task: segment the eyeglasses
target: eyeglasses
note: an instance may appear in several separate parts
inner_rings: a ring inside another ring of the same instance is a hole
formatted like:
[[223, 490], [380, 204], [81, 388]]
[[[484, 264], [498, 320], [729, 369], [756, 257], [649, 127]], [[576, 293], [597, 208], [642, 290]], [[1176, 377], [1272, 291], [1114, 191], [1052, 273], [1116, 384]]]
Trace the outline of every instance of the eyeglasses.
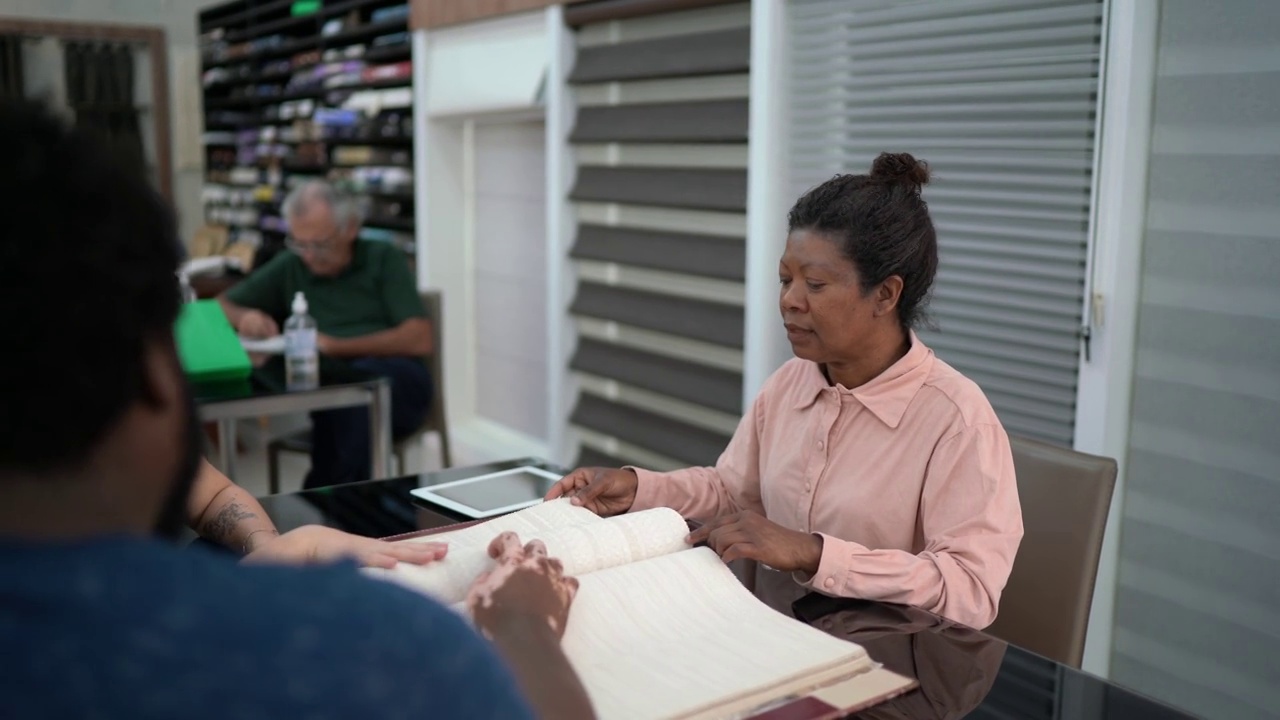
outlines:
[[291, 236], [286, 239], [285, 244], [286, 248], [292, 252], [299, 255], [308, 254], [315, 256], [322, 256], [329, 253], [336, 244], [336, 240], [341, 231], [336, 231], [325, 239], [317, 241], [303, 242], [299, 241]]

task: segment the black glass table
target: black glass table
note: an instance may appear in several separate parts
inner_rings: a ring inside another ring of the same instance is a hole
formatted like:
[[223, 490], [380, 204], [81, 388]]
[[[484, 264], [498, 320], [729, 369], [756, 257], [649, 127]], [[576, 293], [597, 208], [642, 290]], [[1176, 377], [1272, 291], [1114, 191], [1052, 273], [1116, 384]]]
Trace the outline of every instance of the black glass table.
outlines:
[[357, 406], [368, 406], [370, 415], [372, 478], [385, 477], [389, 474], [392, 442], [390, 384], [385, 378], [362, 372], [343, 361], [321, 357], [319, 366], [320, 384], [316, 389], [291, 391], [287, 388], [284, 361], [280, 355], [260, 360], [248, 378], [236, 381], [193, 384], [193, 391], [201, 420], [219, 424], [219, 464], [222, 472], [235, 479], [236, 430], [235, 421], [244, 418], [300, 413]]
[[[757, 575], [757, 594], [768, 604], [832, 635], [858, 643], [867, 649], [872, 658], [894, 671], [918, 680], [919, 688], [853, 716], [859, 720], [905, 719], [916, 720], [953, 720], [1183, 720], [1194, 717], [1112, 683], [1045, 658], [978, 631], [961, 626], [917, 608], [873, 602], [833, 598], [806, 591], [788, 580], [784, 584], [779, 573]], [[561, 473], [565, 469], [530, 458], [267, 497], [261, 502], [282, 531], [314, 522], [365, 536], [385, 537], [444, 527], [466, 520], [462, 516], [409, 495], [412, 489], [530, 464]]]

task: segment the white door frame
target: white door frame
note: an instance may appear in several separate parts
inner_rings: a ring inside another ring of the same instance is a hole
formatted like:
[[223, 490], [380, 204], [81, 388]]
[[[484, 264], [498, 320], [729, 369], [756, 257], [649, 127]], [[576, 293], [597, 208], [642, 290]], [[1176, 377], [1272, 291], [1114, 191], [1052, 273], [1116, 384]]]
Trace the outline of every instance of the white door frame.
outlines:
[[1094, 172], [1091, 261], [1085, 303], [1085, 324], [1090, 331], [1088, 360], [1081, 358], [1076, 409], [1075, 448], [1080, 451], [1115, 458], [1121, 467], [1112, 500], [1097, 576], [1083, 664], [1085, 670], [1106, 677], [1110, 667], [1127, 454], [1140, 287], [1141, 252], [1147, 201], [1147, 174], [1150, 149], [1158, 31], [1158, 0], [1111, 0], [1107, 3]]

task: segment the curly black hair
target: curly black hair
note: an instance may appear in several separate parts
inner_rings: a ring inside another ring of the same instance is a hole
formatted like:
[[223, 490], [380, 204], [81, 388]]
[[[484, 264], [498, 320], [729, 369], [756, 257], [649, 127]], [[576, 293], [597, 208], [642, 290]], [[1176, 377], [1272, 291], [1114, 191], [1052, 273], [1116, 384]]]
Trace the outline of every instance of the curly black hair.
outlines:
[[173, 326], [181, 304], [175, 274], [182, 255], [173, 212], [167, 202], [137, 172], [96, 139], [69, 126], [38, 103], [5, 100], [0, 103], [0, 217], [6, 218], [0, 233], [0, 326], [8, 339], [0, 356], [0, 472], [44, 473], [82, 464], [114, 423], [135, 402], [145, 398], [144, 347], [149, 342], [173, 343]]
[[804, 230], [819, 232], [832, 238], [858, 270], [863, 291], [867, 292], [890, 276], [899, 275], [904, 282], [897, 309], [899, 320], [904, 329], [915, 327], [921, 320], [938, 267], [938, 249], [935, 229], [921, 191], [930, 178], [928, 165], [907, 153], [882, 153], [876, 159], [868, 175], [839, 175], [809, 191], [796, 202], [788, 215], [789, 231]]

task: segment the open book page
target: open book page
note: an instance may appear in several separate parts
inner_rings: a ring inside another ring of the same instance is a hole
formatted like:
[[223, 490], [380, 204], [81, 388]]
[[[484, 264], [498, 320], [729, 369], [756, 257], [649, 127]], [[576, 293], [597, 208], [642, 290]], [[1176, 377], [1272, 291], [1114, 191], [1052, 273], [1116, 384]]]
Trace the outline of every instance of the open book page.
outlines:
[[579, 576], [602, 569], [680, 551], [689, 547], [684, 541], [689, 529], [679, 514], [669, 509], [661, 508], [605, 519], [562, 498], [456, 531], [411, 539], [403, 542], [448, 542], [448, 555], [443, 561], [422, 566], [402, 564], [391, 570], [367, 570], [370, 574], [430, 595], [446, 605], [464, 600], [469, 587], [480, 574], [495, 564], [488, 554], [488, 546], [495, 537], [505, 531], [515, 531], [524, 543], [538, 538], [547, 545], [549, 555], [562, 561], [567, 575]]
[[624, 719], [723, 717], [753, 709], [763, 703], [875, 668], [862, 647], [833, 637], [776, 612], [755, 598], [710, 549], [698, 548], [579, 576], [580, 589], [571, 611], [563, 643], [565, 651], [581, 677], [600, 718], [609, 720]]

